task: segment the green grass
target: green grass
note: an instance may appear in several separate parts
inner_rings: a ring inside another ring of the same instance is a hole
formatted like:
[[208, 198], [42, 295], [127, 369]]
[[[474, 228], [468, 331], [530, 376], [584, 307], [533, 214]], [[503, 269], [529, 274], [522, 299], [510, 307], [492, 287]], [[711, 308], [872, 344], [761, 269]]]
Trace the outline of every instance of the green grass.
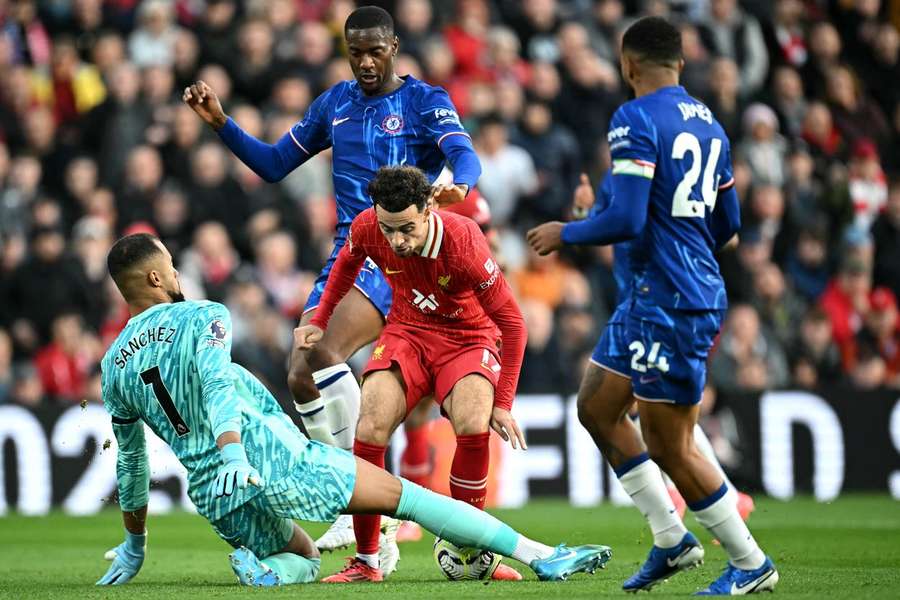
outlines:
[[[384, 584], [341, 586], [319, 584], [270, 590], [239, 589], [225, 559], [228, 547], [216, 537], [202, 518], [184, 513], [150, 518], [149, 552], [142, 571], [135, 581], [121, 588], [97, 588], [92, 585], [107, 568], [101, 554], [121, 540], [120, 514], [111, 511], [92, 517], [68, 517], [58, 513], [41, 519], [15, 516], [0, 518], [0, 598], [30, 599], [49, 598], [129, 598], [218, 598], [259, 597], [348, 598], [377, 593], [389, 598], [594, 598], [600, 596], [623, 596], [619, 585], [635, 570], [650, 547], [650, 538], [639, 514], [634, 509], [603, 506], [590, 509], [573, 509], [560, 502], [537, 502], [521, 510], [496, 511], [497, 515], [520, 530], [546, 542], [603, 543], [613, 547], [613, 558], [607, 569], [592, 576], [580, 575], [565, 583], [538, 583], [530, 573], [519, 583], [446, 583], [432, 562], [430, 536], [420, 543], [403, 545], [399, 571]], [[900, 503], [883, 496], [849, 496], [828, 505], [801, 498], [788, 503], [757, 498], [757, 509], [750, 521], [754, 533], [779, 567], [781, 582], [777, 590], [778, 598], [900, 598]], [[654, 599], [688, 595], [717, 576], [725, 561], [724, 554], [691, 519], [687, 525], [700, 535], [708, 552], [705, 566], [681, 575], [652, 592]], [[345, 552], [323, 557], [322, 574], [330, 574], [341, 566]], [[309, 531], [316, 536], [324, 527], [316, 524]]]

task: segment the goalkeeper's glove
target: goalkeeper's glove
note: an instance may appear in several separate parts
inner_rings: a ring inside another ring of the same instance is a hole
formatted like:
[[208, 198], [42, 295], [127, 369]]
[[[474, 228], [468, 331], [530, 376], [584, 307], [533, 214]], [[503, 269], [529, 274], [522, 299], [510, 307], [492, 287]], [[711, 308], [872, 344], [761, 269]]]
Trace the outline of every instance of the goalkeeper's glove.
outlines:
[[147, 534], [134, 534], [126, 530], [125, 542], [107, 552], [103, 557], [107, 560], [112, 560], [112, 564], [104, 576], [95, 585], [120, 585], [128, 582], [139, 572], [145, 557]]
[[241, 443], [233, 442], [225, 445], [220, 451], [223, 463], [219, 470], [215, 483], [215, 492], [217, 497], [228, 496], [232, 495], [236, 489], [245, 489], [250, 483], [259, 487], [264, 487], [264, 482], [259, 473], [253, 466], [249, 464], [245, 450]]

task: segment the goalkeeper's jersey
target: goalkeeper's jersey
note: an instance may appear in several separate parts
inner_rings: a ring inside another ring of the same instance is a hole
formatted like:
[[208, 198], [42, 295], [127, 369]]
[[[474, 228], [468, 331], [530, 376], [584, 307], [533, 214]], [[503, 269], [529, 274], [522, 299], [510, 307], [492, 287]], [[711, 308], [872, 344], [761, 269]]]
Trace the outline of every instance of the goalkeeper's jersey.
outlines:
[[170, 446], [188, 472], [189, 495], [201, 514], [213, 521], [233, 510], [259, 492], [253, 485], [228, 497], [215, 498], [213, 486], [221, 461], [215, 439], [224, 431], [239, 430], [250, 462], [266, 481], [274, 481], [293, 466], [297, 438], [305, 440], [265, 387], [245, 369], [231, 362], [231, 322], [228, 310], [219, 303], [186, 301], [156, 305], [131, 318], [108, 350], [102, 362], [102, 386], [104, 403], [113, 420], [120, 446], [118, 470], [120, 503], [125, 510], [139, 506], [146, 496], [146, 479], [129, 476], [147, 465], [122, 464], [125, 456], [132, 462], [145, 461], [144, 440], [139, 427], [129, 428], [127, 424], [142, 421]]

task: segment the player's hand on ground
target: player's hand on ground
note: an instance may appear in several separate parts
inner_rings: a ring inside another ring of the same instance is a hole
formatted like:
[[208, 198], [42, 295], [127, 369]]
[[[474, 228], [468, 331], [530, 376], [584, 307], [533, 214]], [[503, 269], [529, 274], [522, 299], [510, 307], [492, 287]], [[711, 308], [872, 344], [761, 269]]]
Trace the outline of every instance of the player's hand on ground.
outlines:
[[464, 200], [468, 191], [468, 186], [464, 185], [440, 184], [432, 187], [432, 197], [434, 208], [440, 208], [461, 202]]
[[228, 496], [232, 495], [236, 489], [244, 489], [251, 484], [263, 488], [265, 484], [259, 473], [249, 462], [242, 444], [235, 442], [226, 444], [220, 451], [223, 461], [214, 484], [215, 493], [217, 497]]
[[519, 446], [524, 450], [528, 450], [524, 437], [515, 420], [509, 411], [498, 407], [494, 407], [492, 413], [490, 424], [492, 429], [497, 432], [504, 441], [508, 441], [515, 450]]
[[530, 245], [539, 255], [544, 256], [563, 247], [562, 232], [565, 223], [555, 221], [542, 224], [528, 231], [527, 236], [527, 240]]
[[573, 197], [573, 214], [576, 218], [581, 219], [585, 218], [589, 213], [595, 202], [595, 197], [594, 190], [586, 173], [581, 173], [579, 184], [575, 190]]
[[322, 339], [324, 334], [323, 330], [316, 326], [312, 325], [304, 325], [294, 329], [294, 337], [295, 347], [299, 350], [307, 350], [313, 348]]
[[210, 86], [200, 79], [198, 81], [184, 89], [183, 96], [183, 101], [189, 105], [207, 124], [217, 129], [221, 128], [228, 119], [217, 96]]
[[96, 585], [120, 585], [128, 582], [139, 572], [145, 558], [146, 542], [147, 537], [146, 533], [139, 535], [131, 533], [126, 530], [126, 538], [123, 543], [105, 553], [104, 558], [113, 562], [104, 576], [96, 582]]

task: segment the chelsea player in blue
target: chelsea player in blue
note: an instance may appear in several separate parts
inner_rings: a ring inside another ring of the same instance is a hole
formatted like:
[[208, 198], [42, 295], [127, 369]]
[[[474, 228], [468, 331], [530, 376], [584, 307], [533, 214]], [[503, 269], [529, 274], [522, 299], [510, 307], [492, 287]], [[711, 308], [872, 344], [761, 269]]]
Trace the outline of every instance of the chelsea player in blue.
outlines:
[[231, 322], [228, 310], [219, 303], [185, 301], [171, 255], [158, 238], [142, 233], [121, 238], [111, 249], [107, 261], [110, 274], [127, 303], [131, 317], [102, 360], [103, 399], [118, 445], [116, 466], [119, 500], [125, 528], [125, 541], [105, 554], [112, 564], [97, 585], [123, 585], [137, 575], [145, 560], [150, 471], [144, 433], [145, 424], [167, 443], [188, 472], [188, 494], [219, 536], [236, 550], [228, 557], [241, 585], [272, 586], [316, 581], [320, 555], [309, 536], [292, 519], [327, 521], [339, 513], [378, 513], [415, 521], [433, 533], [461, 547], [478, 547], [522, 561], [542, 580], [563, 580], [577, 572], [592, 572], [610, 560], [610, 548], [598, 545], [550, 547], [521, 535], [486, 512], [396, 477], [343, 450], [312, 441], [299, 432], [266, 388], [251, 373], [231, 362]]
[[[339, 83], [314, 100], [302, 119], [271, 146], [245, 133], [225, 114], [214, 92], [202, 80], [184, 90], [183, 100], [214, 129], [231, 151], [269, 183], [278, 181], [318, 152], [333, 147], [333, 177], [338, 216], [333, 252], [319, 276], [301, 317], [300, 326], [307, 325], [314, 314], [335, 258], [345, 242], [352, 218], [373, 205], [365, 189], [380, 167], [405, 164], [420, 167], [434, 183], [447, 163], [453, 170], [453, 184], [435, 185], [434, 201], [439, 204], [451, 204], [462, 200], [481, 174], [480, 161], [446, 91], [407, 76], [399, 77], [394, 70], [394, 59], [400, 46], [391, 16], [381, 8], [366, 6], [353, 11], [345, 23], [345, 34], [354, 80]], [[288, 383], [306, 430], [313, 439], [347, 449], [352, 448], [359, 410], [360, 389], [345, 360], [379, 336], [391, 304], [391, 290], [379, 268], [368, 260], [351, 291], [336, 308], [334, 323], [316, 349], [306, 351], [293, 350]], [[333, 549], [350, 544], [354, 538], [347, 519], [341, 519], [319, 542], [322, 549]]]
[[[655, 543], [643, 568], [623, 585], [627, 591], [646, 589], [681, 569], [696, 565], [703, 554], [699, 544], [675, 516], [663, 484], [649, 457], [667, 472], [700, 522], [720, 541], [730, 559], [724, 573], [701, 593], [740, 595], [773, 589], [779, 578], [773, 563], [760, 549], [738, 513], [734, 497], [720, 473], [698, 450], [693, 437], [705, 375], [706, 358], [720, 327], [726, 304], [724, 285], [713, 254], [740, 229], [739, 206], [733, 187], [729, 145], [725, 134], [707, 107], [687, 94], [678, 82], [683, 63], [679, 31], [664, 19], [652, 17], [635, 22], [624, 35], [622, 45], [622, 73], [637, 97], [624, 105], [613, 116], [608, 136], [613, 161], [609, 207], [584, 223], [548, 223], [529, 232], [529, 240], [542, 254], [586, 239], [603, 245], [632, 239], [628, 255], [634, 276], [624, 332], [631, 358], [627, 371], [638, 404], [645, 447], [626, 417], [629, 401], [601, 410], [619, 410], [618, 419], [604, 419], [586, 409], [579, 413], [614, 465], [621, 482], [650, 523]], [[599, 400], [624, 397], [621, 389]], [[626, 385], [624, 378], [608, 377], [621, 387]]]

